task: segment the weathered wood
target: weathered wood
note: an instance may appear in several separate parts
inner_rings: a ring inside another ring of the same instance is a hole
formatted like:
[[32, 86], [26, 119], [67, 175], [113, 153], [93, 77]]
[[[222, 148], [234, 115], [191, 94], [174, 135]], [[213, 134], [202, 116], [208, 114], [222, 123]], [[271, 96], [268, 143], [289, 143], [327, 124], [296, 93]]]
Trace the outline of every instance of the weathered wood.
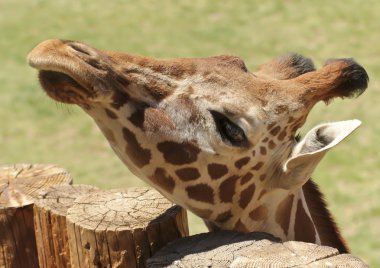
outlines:
[[267, 233], [254, 233], [246, 234], [234, 232], [222, 231], [220, 232], [201, 234], [177, 240], [169, 244], [159, 251], [151, 258], [147, 261], [147, 266], [151, 268], [166, 267], [231, 267], [235, 268], [264, 267], [369, 267], [359, 259], [349, 254], [339, 254], [338, 250], [330, 247], [295, 241], [282, 242]]
[[155, 190], [146, 188], [130, 188], [123, 190], [100, 191], [90, 195], [85, 195], [76, 199], [74, 205], [68, 209], [67, 218], [67, 227], [72, 266], [77, 268], [84, 267], [145, 267], [146, 260], [167, 243], [171, 241], [188, 235], [186, 211], [182, 208], [171, 203]]
[[34, 222], [36, 239], [38, 255], [39, 265], [42, 268], [60, 268], [71, 267], [70, 260], [70, 253], [68, 243], [66, 223], [66, 217], [68, 208], [72, 206], [76, 198], [82, 195], [91, 193], [99, 189], [95, 187], [86, 185], [61, 185], [52, 187], [40, 192], [40, 196], [34, 205]]
[[72, 179], [69, 173], [64, 169], [51, 165], [41, 165], [19, 164], [18, 165], [0, 166], [0, 267], [27, 267], [29, 268], [38, 267], [38, 262], [33, 221], [33, 203], [37, 197], [40, 190], [55, 185], [72, 183]]

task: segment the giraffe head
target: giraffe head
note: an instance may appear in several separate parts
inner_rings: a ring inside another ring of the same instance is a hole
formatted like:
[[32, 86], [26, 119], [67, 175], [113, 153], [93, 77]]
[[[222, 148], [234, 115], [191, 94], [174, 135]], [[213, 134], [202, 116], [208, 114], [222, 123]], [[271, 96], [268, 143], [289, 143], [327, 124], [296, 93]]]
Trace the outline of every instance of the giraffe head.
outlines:
[[[360, 125], [360, 121], [354, 120], [320, 125], [313, 129], [299, 143], [295, 138], [297, 130], [303, 125], [312, 107], [319, 101], [327, 102], [336, 97], [351, 97], [361, 94], [367, 87], [368, 77], [364, 69], [351, 59], [329, 60], [320, 70], [315, 70], [311, 60], [295, 54], [285, 56], [261, 66], [256, 73], [249, 72], [242, 59], [232, 56], [221, 56], [191, 59], [160, 60], [127, 54], [98, 50], [79, 42], [55, 40], [48, 40], [38, 45], [28, 56], [30, 65], [39, 70], [40, 83], [49, 96], [60, 102], [79, 105], [94, 119], [108, 140], [112, 148], [133, 173], [155, 187], [170, 199], [194, 212], [203, 218], [217, 223], [225, 229], [239, 229], [237, 221], [232, 219], [258, 200], [264, 193], [277, 189], [291, 191], [302, 187], [326, 152], [337, 144]], [[251, 218], [265, 218], [265, 209], [257, 212]], [[253, 194], [260, 189], [261, 194]]]

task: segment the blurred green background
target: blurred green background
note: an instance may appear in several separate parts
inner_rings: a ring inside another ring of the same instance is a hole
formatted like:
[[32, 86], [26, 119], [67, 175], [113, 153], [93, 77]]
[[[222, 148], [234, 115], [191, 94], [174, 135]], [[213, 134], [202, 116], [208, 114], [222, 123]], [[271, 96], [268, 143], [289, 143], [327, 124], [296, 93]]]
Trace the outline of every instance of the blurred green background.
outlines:
[[[336, 100], [328, 106], [321, 104], [314, 109], [303, 132], [320, 122], [357, 118], [363, 121], [362, 127], [327, 156], [319, 166], [313, 176], [324, 192], [344, 236], [348, 241], [353, 253], [375, 267], [380, 267], [380, 199], [379, 195], [380, 183], [379, 153], [380, 113], [379, 79], [380, 75], [380, 21], [378, 15], [380, 11], [380, 2], [355, 0], [337, 1], [203, 1], [199, 0], [121, 1], [88, 1], [0, 0], [0, 164], [27, 163], [53, 163], [65, 167], [72, 172], [76, 183], [92, 184], [105, 188], [110, 188], [143, 185], [141, 181], [133, 177], [116, 157], [90, 118], [76, 107], [58, 104], [49, 99], [40, 89], [36, 76], [36, 71], [27, 66], [26, 54], [41, 41], [51, 38], [79, 40], [101, 49], [125, 51], [152, 57], [197, 57], [224, 54], [234, 54], [244, 58], [248, 67], [253, 70], [261, 63], [288, 52], [297, 52], [312, 58], [318, 67], [330, 57], [353, 57], [367, 69], [371, 80], [368, 91], [356, 100]], [[205, 231], [202, 222], [191, 215], [190, 223], [191, 233]]]

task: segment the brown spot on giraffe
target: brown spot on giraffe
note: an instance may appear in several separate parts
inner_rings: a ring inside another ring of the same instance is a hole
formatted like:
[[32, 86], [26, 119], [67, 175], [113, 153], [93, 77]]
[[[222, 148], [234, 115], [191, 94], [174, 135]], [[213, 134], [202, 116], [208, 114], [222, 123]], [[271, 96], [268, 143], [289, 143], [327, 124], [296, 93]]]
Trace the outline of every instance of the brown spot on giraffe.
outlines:
[[249, 230], [245, 225], [239, 218], [235, 225], [233, 229], [238, 232], [248, 233], [249, 231]]
[[296, 218], [294, 230], [295, 234], [295, 240], [300, 241], [306, 242], [315, 243], [316, 239], [316, 232], [313, 223], [303, 207], [302, 200], [300, 199], [297, 204]]
[[107, 108], [105, 108], [106, 115], [110, 118], [113, 119], [117, 119], [118, 117], [114, 112]]
[[239, 206], [244, 209], [245, 209], [253, 197], [256, 188], [254, 183], [253, 183], [241, 192], [239, 202]]
[[241, 179], [241, 180], [240, 184], [243, 185], [248, 182], [253, 178], [253, 174], [249, 172], [248, 173], [244, 175]]
[[266, 178], [266, 174], [261, 174], [259, 178], [260, 181], [264, 181]]
[[267, 207], [263, 204], [254, 209], [254, 210], [249, 213], [249, 217], [253, 220], [255, 221], [259, 221], [263, 220], [267, 217], [268, 211]]
[[190, 181], [198, 179], [201, 175], [198, 169], [196, 168], [189, 167], [185, 168], [177, 169], [175, 172], [178, 177], [183, 181]]
[[214, 191], [212, 187], [207, 184], [203, 183], [202, 183], [186, 187], [186, 191], [188, 195], [189, 198], [198, 201], [207, 203], [214, 204]]
[[133, 132], [132, 132], [126, 128], [123, 128], [123, 136], [126, 141], [127, 141], [127, 145], [125, 150], [127, 154], [131, 160], [136, 166], [140, 168], [148, 164], [149, 164], [151, 157], [151, 152], [149, 149], [145, 149], [141, 147], [141, 146], [137, 140]]
[[280, 126], [278, 126], [274, 127], [271, 131], [270, 129], [270, 134], [274, 136], [275, 136], [280, 132], [281, 128]]
[[264, 156], [268, 153], [267, 152], [266, 147], [262, 146], [260, 148], [260, 154]]
[[269, 139], [270, 138], [266, 137], [262, 140], [262, 143], [266, 143]]
[[275, 123], [272, 123], [268, 125], [267, 128], [268, 131], [272, 129], [275, 125]]
[[123, 92], [124, 93], [118, 92], [120, 91], [115, 91], [112, 98], [113, 100], [111, 104], [112, 107], [118, 110], [129, 101], [130, 98], [128, 94]]
[[221, 223], [223, 223], [227, 221], [231, 218], [232, 218], [233, 215], [231, 211], [229, 210], [226, 211], [221, 213], [216, 217], [215, 221]]
[[128, 119], [132, 124], [138, 128], [142, 129], [143, 127], [144, 119], [145, 121], [144, 115], [146, 107], [138, 107], [135, 112], [128, 117]]
[[272, 150], [273, 149], [277, 146], [276, 145], [273, 140], [270, 140], [268, 144], [268, 148]]
[[228, 202], [232, 202], [233, 195], [235, 194], [235, 189], [236, 183], [239, 178], [239, 176], [235, 175], [232, 176], [224, 180], [221, 184], [219, 188], [219, 196], [221, 201], [226, 203]]
[[294, 195], [288, 195], [284, 200], [280, 202], [279, 206], [277, 208], [275, 218], [276, 222], [278, 223], [283, 230], [286, 236], [288, 235], [289, 226], [291, 214], [292, 204], [293, 206]]
[[166, 191], [166, 192], [171, 193], [172, 193], [175, 186], [175, 182], [173, 178], [170, 175], [166, 174], [166, 173], [165, 169], [161, 168], [156, 168], [155, 173], [150, 178], [150, 179], [154, 184], [158, 185]]
[[250, 157], [244, 157], [240, 159], [235, 162], [235, 167], [238, 167], [236, 168], [240, 169], [250, 161]]
[[256, 170], [256, 171], [261, 169], [262, 166], [263, 168], [264, 162], [258, 162], [258, 163], [250, 169], [255, 170]]
[[157, 144], [157, 148], [163, 155], [166, 162], [175, 165], [179, 165], [188, 164], [192, 163], [196, 161], [199, 153], [200, 153], [200, 149], [192, 143], [186, 142], [179, 143], [171, 141], [165, 141]]
[[227, 166], [223, 164], [213, 163], [209, 164], [208, 163], [207, 170], [208, 168], [208, 173], [212, 179], [217, 180], [215, 179], [219, 179], [222, 177], [226, 174], [227, 174], [228, 170]]

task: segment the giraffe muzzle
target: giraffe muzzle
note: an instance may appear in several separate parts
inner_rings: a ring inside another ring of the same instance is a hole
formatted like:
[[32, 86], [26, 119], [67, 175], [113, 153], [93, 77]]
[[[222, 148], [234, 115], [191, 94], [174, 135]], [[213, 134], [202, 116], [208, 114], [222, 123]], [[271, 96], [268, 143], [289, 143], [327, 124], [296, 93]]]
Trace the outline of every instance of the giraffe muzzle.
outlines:
[[[35, 47], [28, 55], [28, 61], [30, 66], [40, 71], [39, 77], [42, 86], [49, 96], [58, 101], [73, 104], [82, 104], [92, 102], [105, 102], [110, 101], [114, 92], [128, 95], [135, 99], [141, 103], [153, 103], [168, 96], [177, 85], [177, 83], [173, 76], [182, 74], [182, 71], [174, 61], [162, 61], [121, 52], [101, 51], [79, 42], [63, 40], [53, 39], [44, 41]], [[164, 74], [167, 70], [170, 74]]]
[[39, 71], [39, 79], [42, 87], [50, 97], [58, 101], [66, 103], [82, 105], [91, 101], [95, 101], [100, 97], [104, 98], [110, 94], [109, 77], [113, 75], [113, 71], [109, 57], [105, 53], [78, 42], [52, 39], [44, 41], [38, 45], [28, 54], [28, 64]]

